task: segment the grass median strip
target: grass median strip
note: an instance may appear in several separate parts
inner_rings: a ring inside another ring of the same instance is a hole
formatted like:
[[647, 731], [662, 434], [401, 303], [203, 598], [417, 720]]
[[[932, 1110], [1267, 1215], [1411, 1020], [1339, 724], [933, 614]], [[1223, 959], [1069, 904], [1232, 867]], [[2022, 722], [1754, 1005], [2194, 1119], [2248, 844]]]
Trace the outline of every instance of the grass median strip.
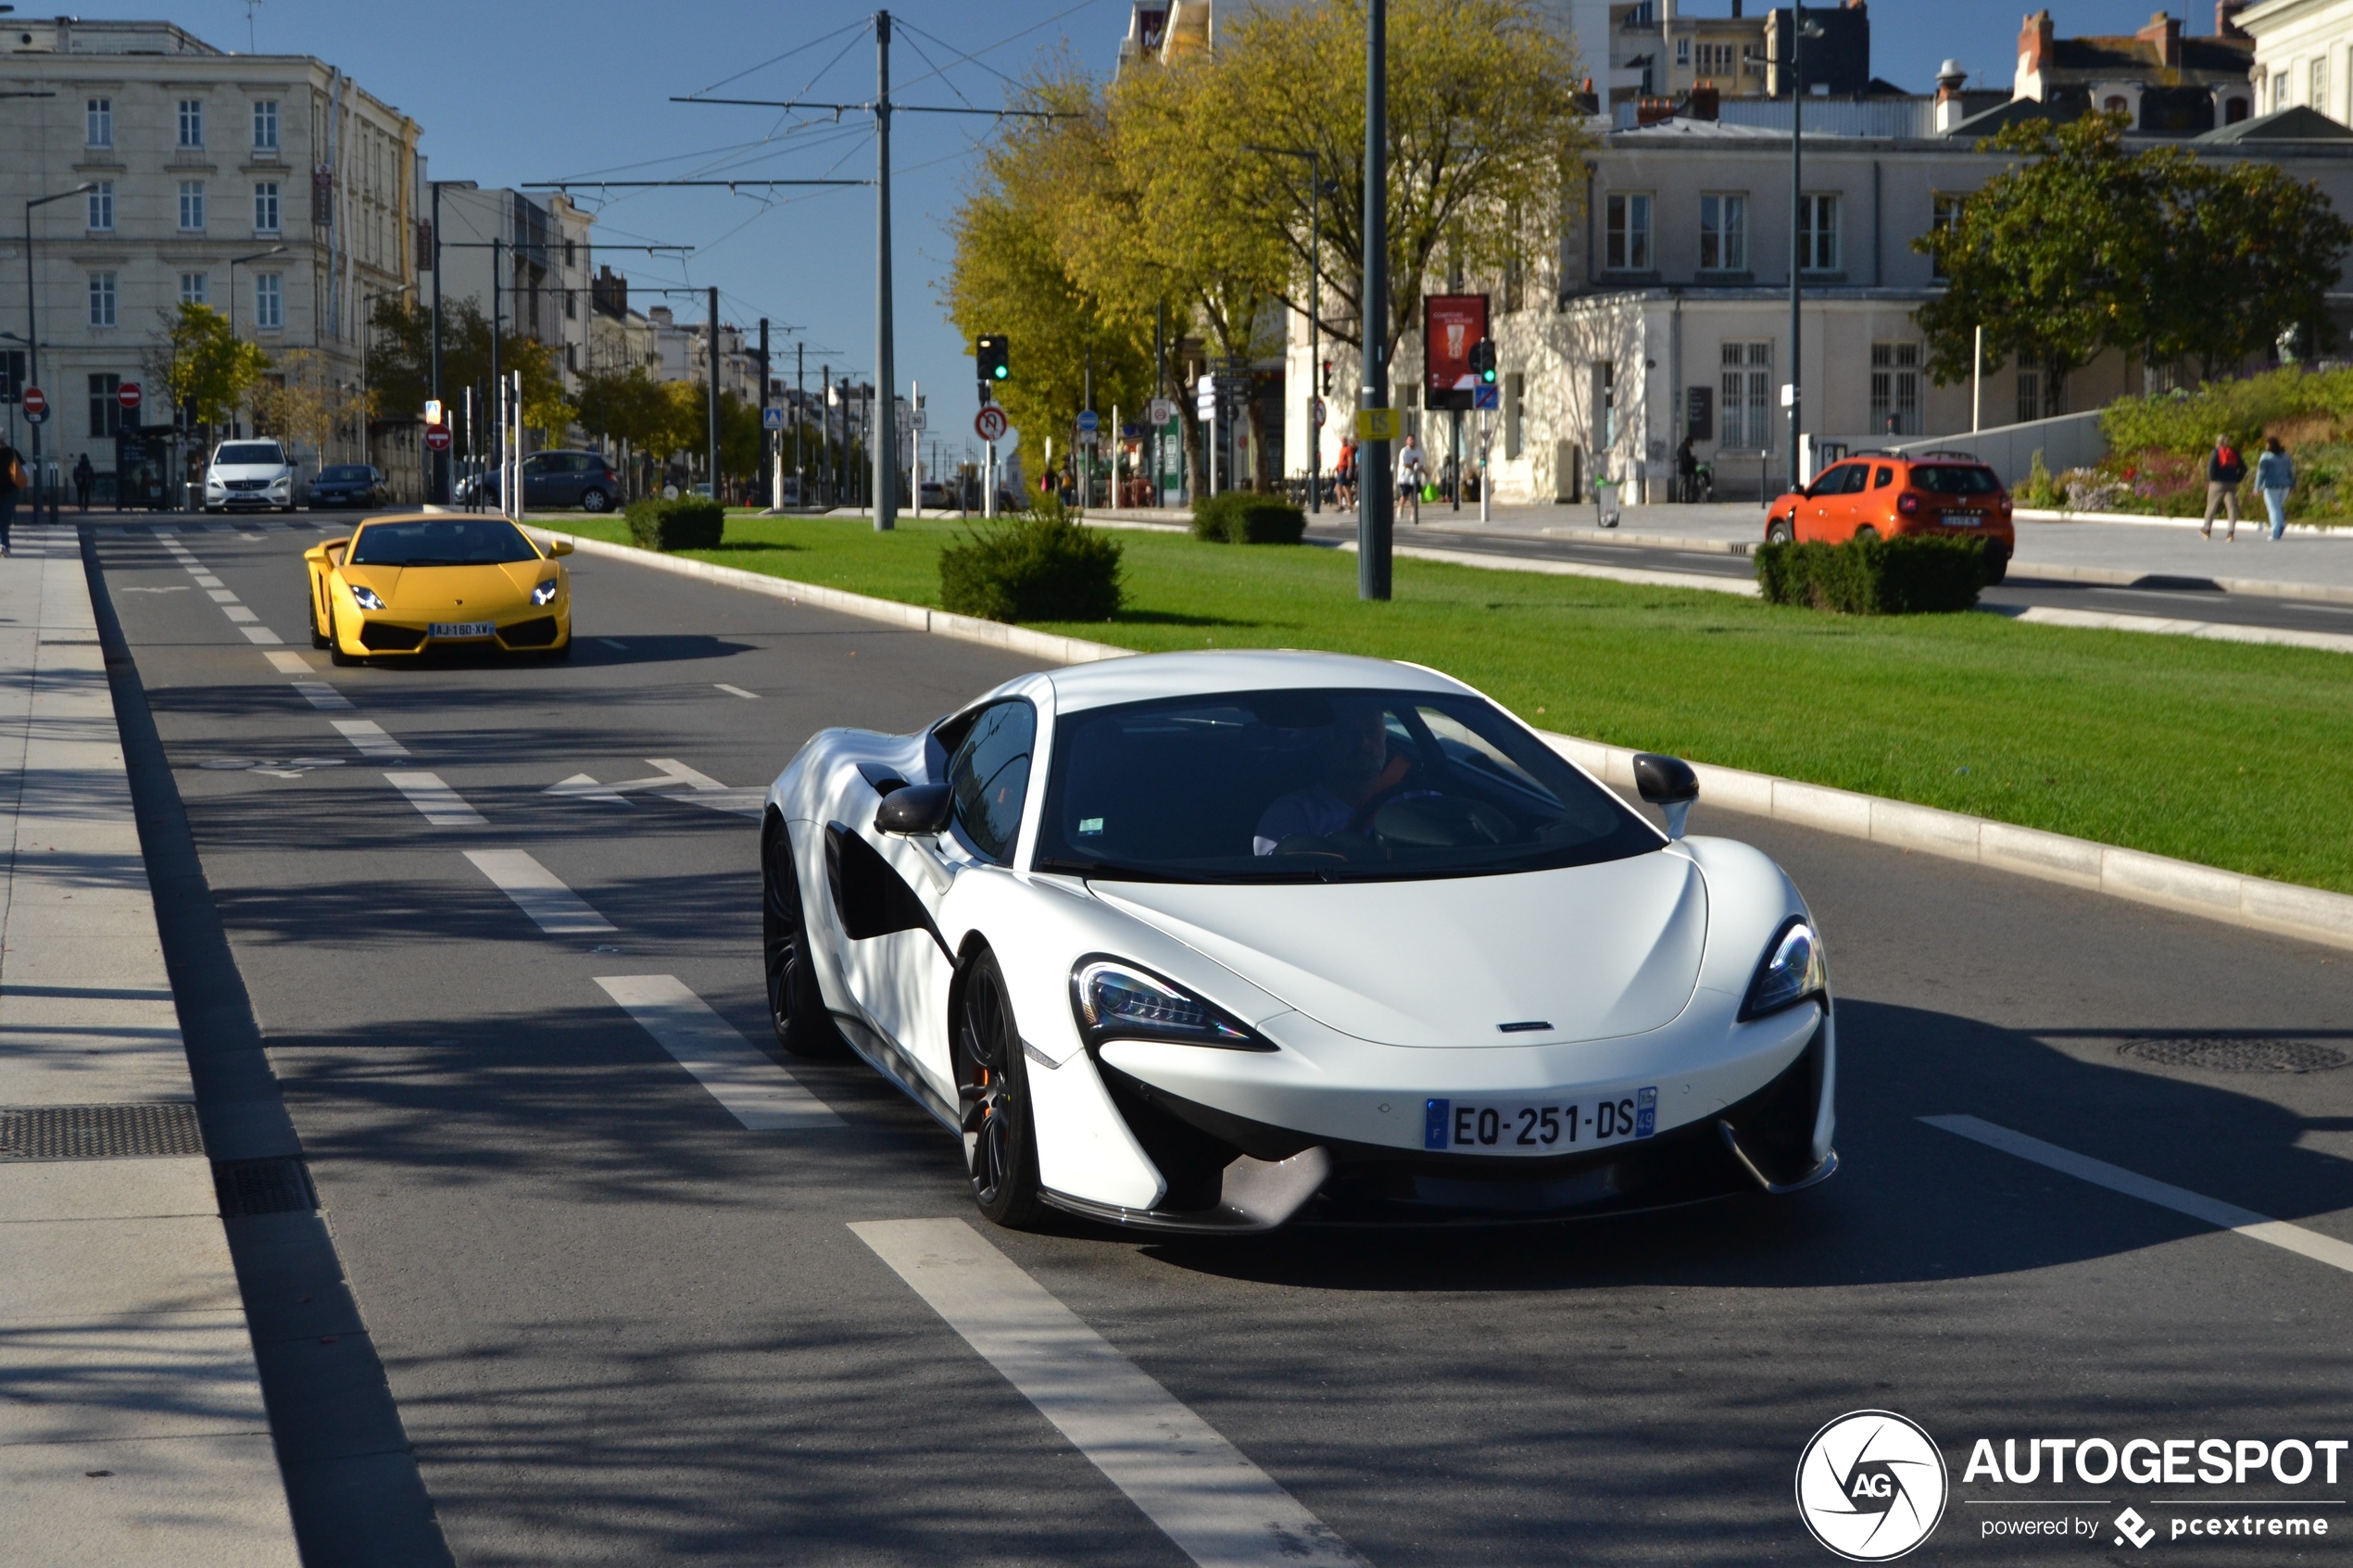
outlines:
[[[1391, 603], [1358, 602], [1353, 557], [1315, 546], [1208, 545], [1185, 536], [1121, 532], [1128, 605], [1114, 621], [1039, 628], [1147, 651], [1239, 646], [1310, 647], [1415, 660], [1476, 684], [1539, 727], [1923, 804], [2309, 885], [2353, 893], [2353, 690], [2339, 653], [2016, 623], [1997, 616], [1837, 617], [1697, 591], [1398, 559]], [[961, 525], [903, 517], [896, 533], [876, 535], [863, 520], [734, 517], [721, 548], [686, 553], [705, 560], [912, 604], [938, 604], [937, 554]], [[619, 521], [580, 517], [562, 528], [625, 544]]]

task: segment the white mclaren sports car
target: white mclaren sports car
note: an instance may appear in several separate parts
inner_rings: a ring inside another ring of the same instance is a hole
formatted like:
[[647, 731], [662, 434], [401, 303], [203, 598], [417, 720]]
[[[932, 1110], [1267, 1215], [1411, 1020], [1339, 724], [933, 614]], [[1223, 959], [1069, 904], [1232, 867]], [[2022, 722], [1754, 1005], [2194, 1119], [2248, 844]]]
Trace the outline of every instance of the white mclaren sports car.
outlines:
[[1665, 810], [1665, 833], [1477, 690], [1418, 666], [1312, 653], [1236, 651], [1126, 658], [1016, 678], [918, 734], [829, 730], [812, 738], [769, 789], [762, 832], [765, 976], [775, 1030], [791, 1052], [854, 1051], [958, 1135], [979, 1210], [1000, 1224], [1033, 1223], [1049, 1208], [1140, 1230], [1238, 1234], [1298, 1223], [1501, 1223], [1653, 1208], [1743, 1191], [1793, 1192], [1833, 1173], [1834, 1025], [1823, 949], [1802, 896], [1777, 864], [1743, 843], [1681, 834], [1697, 783], [1673, 758], [1638, 758], [1640, 793]]

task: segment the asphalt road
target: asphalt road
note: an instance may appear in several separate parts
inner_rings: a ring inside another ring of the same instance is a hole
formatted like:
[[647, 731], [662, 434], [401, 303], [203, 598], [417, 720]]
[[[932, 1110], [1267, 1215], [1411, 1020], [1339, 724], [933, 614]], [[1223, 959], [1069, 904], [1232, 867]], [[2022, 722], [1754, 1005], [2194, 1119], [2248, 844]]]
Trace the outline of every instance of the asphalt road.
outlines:
[[[660, 779], [668, 761], [726, 787], [761, 785], [822, 725], [917, 726], [1026, 665], [1016, 659], [598, 558], [573, 558], [580, 648], [573, 661], [333, 670], [306, 646], [299, 555], [309, 520], [249, 520], [177, 535], [223, 587], [208, 591], [145, 525], [91, 531], [204, 872], [448, 1550], [459, 1563], [1181, 1564], [1187, 1558], [847, 1227], [859, 1221], [970, 1215], [956, 1148], [858, 1064], [789, 1066], [846, 1123], [837, 1130], [748, 1132], [598, 985], [599, 976], [671, 974], [762, 1050], [755, 821], [669, 784], [600, 800], [554, 785]], [[1903, 1411], [1939, 1439], [1956, 1484], [1948, 1517], [1917, 1561], [2136, 1560], [2132, 1547], [1982, 1537], [1984, 1519], [2047, 1516], [2018, 1499], [2130, 1502], [2159, 1523], [2211, 1501], [2295, 1499], [2336, 1525], [2327, 1543], [2208, 1545], [2216, 1562], [2320, 1561], [2353, 1532], [2353, 1486], [2057, 1487], [1962, 1483], [1976, 1437], [2347, 1437], [2353, 1279], [2343, 1270], [1967, 1140], [1919, 1118], [1961, 1113], [2353, 1243], [2353, 1070], [2295, 1074], [2162, 1066], [2120, 1052], [2128, 1040], [2288, 1040], [2353, 1048], [2353, 957], [1721, 811], [1700, 805], [1693, 828], [1756, 841], [1797, 876], [1825, 929], [1841, 1006], [1841, 1175], [1810, 1193], [1585, 1225], [1432, 1237], [1338, 1233], [1209, 1246], [1091, 1232], [986, 1233], [996, 1248], [1209, 1424], [1374, 1565], [1828, 1562], [1798, 1524], [1791, 1481], [1802, 1445], [1828, 1419], [1867, 1406]], [[525, 851], [615, 929], [548, 935], [464, 851]], [[484, 821], [438, 826], [385, 780], [386, 771], [432, 771]], [[333, 725], [368, 721], [409, 755], [370, 758]], [[219, 594], [248, 606], [285, 647], [250, 643]], [[282, 1459], [334, 1437], [279, 1427]], [[294, 680], [321, 682], [352, 708], [317, 708]], [[338, 1504], [362, 1525], [381, 1499], [355, 1492]], [[292, 650], [316, 670], [296, 678], [268, 658]]]
[[[1981, 605], [1994, 609], [2044, 606], [2097, 612], [2342, 633], [2353, 633], [2353, 605], [2228, 593], [2208, 580], [2153, 575], [2129, 586], [2109, 586], [2035, 578], [2031, 565], [2017, 565], [2009, 581], [1981, 594]], [[1464, 526], [1419, 527], [1401, 521], [1392, 535], [1399, 546], [1638, 570], [1667, 571], [1753, 583], [1755, 570], [1750, 558], [1714, 552], [1584, 542], [1503, 530], [1484, 531]], [[1308, 531], [1312, 541], [1334, 544], [1356, 538], [1353, 521], [1319, 522]]]

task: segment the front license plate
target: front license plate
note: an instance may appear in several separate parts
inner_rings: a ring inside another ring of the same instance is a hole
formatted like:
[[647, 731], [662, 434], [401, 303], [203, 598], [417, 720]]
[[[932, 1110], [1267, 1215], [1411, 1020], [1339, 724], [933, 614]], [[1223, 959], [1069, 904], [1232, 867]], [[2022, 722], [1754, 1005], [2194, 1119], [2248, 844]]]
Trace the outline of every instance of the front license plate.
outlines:
[[1575, 1101], [1547, 1101], [1430, 1098], [1426, 1101], [1425, 1147], [1428, 1150], [1533, 1155], [1557, 1154], [1614, 1142], [1650, 1137], [1656, 1130], [1657, 1089], [1652, 1085], [1612, 1098]]
[[447, 623], [430, 623], [430, 635], [435, 639], [451, 638], [480, 638], [492, 636], [495, 632], [495, 622], [451, 622]]
[[1955, 526], [1974, 527], [1982, 523], [1984, 516], [1982, 512], [1966, 511], [1948, 511], [1944, 516], [1944, 521], [1949, 525]]

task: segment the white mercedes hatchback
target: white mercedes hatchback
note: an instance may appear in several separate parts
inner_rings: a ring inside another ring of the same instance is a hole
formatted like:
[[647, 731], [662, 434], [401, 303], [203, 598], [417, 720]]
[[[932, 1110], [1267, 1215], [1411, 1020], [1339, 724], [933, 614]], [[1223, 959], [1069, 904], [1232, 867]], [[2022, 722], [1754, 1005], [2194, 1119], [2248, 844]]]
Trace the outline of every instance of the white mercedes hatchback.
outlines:
[[214, 512], [248, 508], [296, 511], [297, 505], [297, 475], [281, 444], [273, 439], [223, 442], [216, 447], [207, 469], [204, 483], [204, 509]]

